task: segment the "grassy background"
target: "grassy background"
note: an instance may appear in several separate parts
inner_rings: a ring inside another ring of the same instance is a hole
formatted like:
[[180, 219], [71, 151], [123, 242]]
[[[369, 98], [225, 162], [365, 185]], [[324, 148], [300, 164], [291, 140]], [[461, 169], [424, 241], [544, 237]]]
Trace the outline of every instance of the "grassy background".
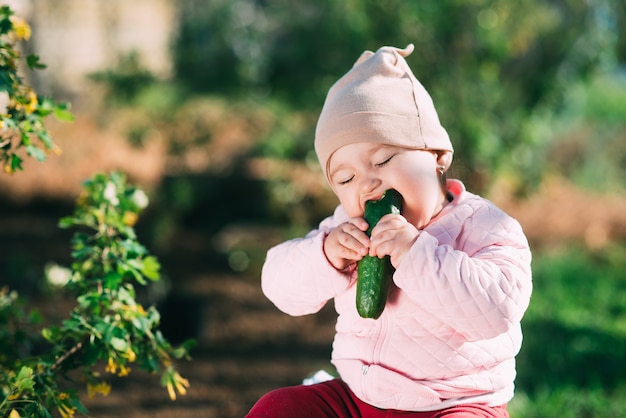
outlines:
[[570, 248], [537, 254], [534, 263], [534, 295], [523, 322], [524, 342], [518, 361], [517, 395], [511, 405], [511, 417], [626, 417], [626, 277], [626, 261], [624, 246], [615, 245], [600, 251], [592, 252], [583, 248]]

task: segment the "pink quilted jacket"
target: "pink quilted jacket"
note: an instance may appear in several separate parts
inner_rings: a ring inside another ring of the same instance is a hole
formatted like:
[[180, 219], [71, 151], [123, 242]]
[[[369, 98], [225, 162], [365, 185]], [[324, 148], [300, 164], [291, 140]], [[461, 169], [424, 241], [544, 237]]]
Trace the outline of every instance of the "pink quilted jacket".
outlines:
[[394, 281], [385, 310], [377, 320], [361, 318], [355, 309], [356, 273], [346, 274], [334, 270], [325, 257], [322, 248], [327, 230], [349, 219], [341, 207], [305, 237], [285, 242], [269, 250], [262, 274], [262, 287], [265, 294], [279, 309], [293, 316], [315, 313], [333, 298], [338, 316], [331, 360], [341, 377], [361, 400], [380, 408], [412, 411], [435, 410], [463, 403], [483, 403], [494, 406], [507, 403], [514, 395], [515, 359], [522, 342], [520, 322], [529, 302], [532, 288], [529, 245], [518, 222], [486, 200], [465, 190], [464, 185], [457, 180], [448, 180], [448, 188], [455, 198], [423, 231], [394, 274]]

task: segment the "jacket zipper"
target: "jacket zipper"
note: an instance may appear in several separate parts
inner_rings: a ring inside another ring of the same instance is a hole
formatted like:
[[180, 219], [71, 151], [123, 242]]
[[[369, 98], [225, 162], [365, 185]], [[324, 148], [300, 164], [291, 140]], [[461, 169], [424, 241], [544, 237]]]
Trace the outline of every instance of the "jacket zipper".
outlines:
[[371, 379], [367, 379], [367, 375], [372, 364], [376, 365], [380, 363], [380, 355], [386, 343], [386, 336], [388, 329], [388, 324], [387, 315], [382, 315], [377, 320], [378, 324], [376, 332], [372, 337], [373, 343], [371, 360], [371, 364], [362, 364], [362, 371], [363, 379], [361, 379], [362, 385], [362, 392], [370, 399], [369, 391], [370, 383]]

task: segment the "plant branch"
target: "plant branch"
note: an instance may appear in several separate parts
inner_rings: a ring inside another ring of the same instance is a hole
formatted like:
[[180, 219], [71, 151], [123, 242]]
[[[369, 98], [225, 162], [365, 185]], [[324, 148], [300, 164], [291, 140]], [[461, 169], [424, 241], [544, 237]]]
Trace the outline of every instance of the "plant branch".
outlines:
[[82, 348], [84, 342], [80, 341], [79, 342], [57, 359], [50, 369], [54, 370], [58, 367], [66, 360], [72, 355]]

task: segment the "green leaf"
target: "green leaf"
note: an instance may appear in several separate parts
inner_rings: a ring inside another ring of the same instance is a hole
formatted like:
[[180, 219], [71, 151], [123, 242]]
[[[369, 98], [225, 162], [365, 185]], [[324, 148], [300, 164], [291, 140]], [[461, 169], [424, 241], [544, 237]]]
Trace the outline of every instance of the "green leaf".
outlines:
[[144, 286], [147, 283], [140, 272], [143, 268], [143, 264], [141, 260], [137, 259], [131, 259], [124, 262], [120, 262], [118, 266], [118, 271], [122, 274], [126, 273], [131, 274], [136, 281]]
[[33, 369], [26, 366], [22, 366], [15, 379], [14, 383], [17, 388], [19, 392], [27, 391], [29, 392], [33, 391], [35, 383], [33, 379]]
[[156, 257], [152, 256], [148, 256], [143, 259], [143, 264], [142, 273], [149, 279], [154, 281], [159, 280], [160, 276], [159, 272], [160, 270], [160, 265]]
[[[43, 329], [42, 329], [41, 333], [44, 339], [48, 340], [46, 341], [54, 342], [54, 338], [55, 332], [53, 329], [49, 328], [45, 328]], [[55, 330], [58, 331], [58, 330], [59, 329]]]
[[146, 285], [147, 283], [142, 275], [138, 270], [130, 269], [127, 271], [130, 272], [134, 277], [134, 278], [138, 283], [142, 285]]
[[100, 356], [100, 350], [96, 344], [87, 344], [84, 348], [83, 352], [82, 353], [82, 357], [85, 364], [95, 364], [98, 360]]
[[63, 328], [66, 330], [80, 330], [82, 327], [83, 323], [79, 319], [72, 317], [71, 319], [67, 319], [62, 321]]
[[147, 318], [143, 317], [137, 317], [132, 320], [132, 322], [133, 326], [144, 334], [149, 334], [151, 330], [151, 324], [150, 322]]
[[11, 171], [14, 172], [19, 171], [17, 170], [22, 170], [22, 158], [15, 154], [12, 154], [10, 163]]
[[60, 106], [56, 106], [54, 109], [54, 115], [57, 120], [65, 122], [73, 122], [74, 120], [74, 116], [69, 110], [65, 108]]
[[[0, 20], [0, 34], [7, 34], [13, 27], [12, 23], [8, 17], [12, 14], [11, 10], [10, 14], [6, 14], [4, 18]], [[6, 7], [7, 6], [3, 6], [3, 15], [4, 13], [4, 7]]]
[[37, 160], [37, 161], [42, 162], [46, 160], [46, 156], [45, 152], [36, 146], [32, 145], [28, 145], [24, 148], [26, 148], [28, 154]]
[[116, 351], [124, 353], [128, 350], [128, 342], [125, 340], [121, 338], [116, 337], [112, 337], [109, 342], [110, 344]]
[[54, 145], [53, 141], [51, 137], [48, 132], [44, 130], [45, 131], [39, 131], [37, 135], [43, 143], [47, 149], [52, 149]]
[[19, 123], [18, 126], [21, 132], [21, 144], [25, 146], [29, 145], [31, 144], [31, 140], [28, 134], [32, 132], [32, 125], [30, 121], [22, 119]]
[[122, 275], [112, 272], [105, 277], [104, 282], [104, 287], [108, 289], [114, 289], [118, 288], [121, 283], [123, 282], [123, 278]]
[[12, 94], [13, 90], [13, 82], [9, 74], [5, 72], [0, 72], [0, 90], [9, 94]]
[[78, 412], [84, 415], [88, 415], [88, 409], [81, 403], [79, 398], [77, 397], [72, 397], [72, 405], [76, 408]]
[[54, 100], [48, 97], [42, 97], [39, 101], [38, 111], [40, 115], [44, 116], [50, 114], [54, 109], [57, 105], [55, 104]]
[[180, 347], [174, 348], [171, 353], [174, 358], [179, 359], [186, 357], [189, 355], [189, 351], [197, 344], [196, 340], [192, 339], [186, 339]]
[[158, 373], [160, 370], [158, 359], [155, 356], [151, 355], [149, 357], [145, 358], [145, 357], [141, 359], [142, 363], [142, 367], [146, 370], [151, 373]]
[[70, 216], [66, 216], [68, 217], [64, 217], [59, 220], [58, 225], [61, 228], [65, 229], [74, 226], [74, 218]]
[[138, 242], [130, 239], [127, 239], [120, 242], [120, 247], [124, 249], [127, 252], [128, 256], [140, 256], [146, 254], [147, 252], [146, 248]]
[[40, 59], [41, 58], [37, 55], [33, 54], [26, 56], [26, 61], [29, 68], [32, 69], [43, 69], [47, 68], [47, 66], [39, 61]]
[[76, 245], [75, 246], [74, 251], [72, 251], [72, 257], [76, 259], [77, 260], [82, 260], [89, 257], [92, 253], [94, 251], [94, 247], [88, 246], [84, 246], [84, 247]]
[[99, 332], [97, 333], [101, 334], [106, 343], [110, 343], [110, 339], [114, 337], [115, 330], [114, 326], [109, 323], [102, 320], [100, 320], [95, 324], [94, 328]]
[[160, 322], [161, 317], [160, 312], [154, 307], [150, 307], [147, 312], [148, 314], [148, 318], [152, 327]]

